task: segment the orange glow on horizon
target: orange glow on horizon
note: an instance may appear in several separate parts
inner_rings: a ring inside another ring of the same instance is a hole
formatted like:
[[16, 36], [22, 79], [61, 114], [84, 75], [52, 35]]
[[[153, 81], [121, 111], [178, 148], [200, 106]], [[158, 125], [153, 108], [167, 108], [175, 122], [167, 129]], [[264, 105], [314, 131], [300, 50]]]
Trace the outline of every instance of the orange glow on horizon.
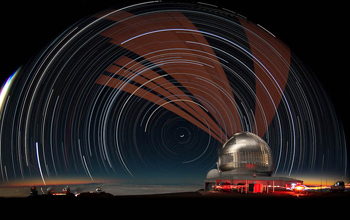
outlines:
[[294, 176], [291, 178], [302, 180], [304, 185], [313, 186], [329, 186], [333, 185], [336, 181], [343, 181], [346, 183], [350, 182], [349, 181], [349, 179], [347, 176], [346, 178], [338, 175], [316, 175], [304, 176], [300, 175], [302, 176]]

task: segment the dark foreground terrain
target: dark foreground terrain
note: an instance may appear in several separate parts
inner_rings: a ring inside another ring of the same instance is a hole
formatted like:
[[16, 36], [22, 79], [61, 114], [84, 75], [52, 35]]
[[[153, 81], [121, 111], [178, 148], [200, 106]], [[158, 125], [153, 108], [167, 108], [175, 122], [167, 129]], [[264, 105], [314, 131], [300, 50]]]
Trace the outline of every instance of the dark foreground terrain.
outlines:
[[140, 217], [143, 219], [153, 218], [158, 219], [170, 218], [179, 219], [206, 219], [212, 216], [223, 218], [227, 217], [234, 218], [238, 218], [244, 214], [245, 219], [251, 219], [269, 216], [273, 219], [292, 216], [316, 219], [322, 219], [326, 216], [332, 216], [332, 218], [348, 219], [348, 209], [350, 202], [350, 193], [321, 193], [310, 195], [306, 195], [298, 197], [290, 194], [250, 194], [228, 193], [211, 193], [200, 191], [197, 192], [175, 193], [152, 195], [124, 196], [96, 196], [88, 197], [45, 196], [14, 198], [0, 198], [0, 209], [5, 213], [10, 213], [10, 216], [37, 217], [44, 218], [51, 217], [68, 219], [77, 218], [81, 219], [86, 218], [105, 218], [111, 216], [117, 219], [136, 219]]
[[4, 205], [23, 204], [28, 206], [35, 205], [46, 205], [64, 204], [68, 205], [77, 204], [108, 204], [112, 205], [131, 204], [135, 204], [139, 203], [145, 206], [156, 204], [163, 205], [174, 202], [181, 205], [188, 204], [192, 205], [209, 204], [215, 205], [216, 204], [227, 205], [258, 204], [263, 206], [270, 204], [280, 205], [283, 204], [301, 205], [305, 205], [320, 204], [330, 207], [331, 206], [335, 207], [350, 204], [350, 192], [338, 193], [322, 192], [297, 195], [293, 193], [283, 193], [283, 192], [272, 194], [265, 194], [267, 193], [257, 194], [224, 193], [212, 192], [197, 191], [195, 192], [173, 193], [165, 194], [145, 195], [114, 196], [108, 193], [98, 194], [87, 194], [84, 196], [79, 196], [77, 197], [73, 195], [69, 196], [33, 196], [17, 198], [0, 198], [0, 204]]

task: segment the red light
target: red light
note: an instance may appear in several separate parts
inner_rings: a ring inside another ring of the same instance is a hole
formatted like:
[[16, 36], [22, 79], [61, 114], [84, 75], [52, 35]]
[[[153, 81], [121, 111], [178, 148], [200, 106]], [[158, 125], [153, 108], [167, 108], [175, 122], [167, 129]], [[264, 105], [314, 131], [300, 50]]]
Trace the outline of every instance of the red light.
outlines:
[[248, 169], [254, 169], [255, 167], [255, 165], [253, 164], [245, 164], [244, 167]]

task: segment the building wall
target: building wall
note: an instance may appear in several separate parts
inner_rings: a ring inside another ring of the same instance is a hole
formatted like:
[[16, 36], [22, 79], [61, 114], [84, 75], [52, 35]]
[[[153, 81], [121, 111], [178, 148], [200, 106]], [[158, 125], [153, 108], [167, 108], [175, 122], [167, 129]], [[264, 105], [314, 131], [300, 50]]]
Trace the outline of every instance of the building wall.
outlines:
[[[285, 190], [291, 187], [292, 183], [297, 184], [303, 184], [303, 181], [294, 179], [287, 178], [287, 180], [283, 179], [284, 178], [278, 179], [279, 178], [263, 179], [234, 179], [216, 178], [218, 179], [206, 180], [205, 183], [205, 190], [209, 191], [214, 189], [215, 185], [217, 186], [221, 182], [226, 183], [230, 183], [231, 185], [247, 187], [251, 184], [262, 184], [260, 185], [263, 189], [263, 191], [266, 191], [274, 189]], [[260, 188], [259, 190], [256, 191], [260, 191]]]

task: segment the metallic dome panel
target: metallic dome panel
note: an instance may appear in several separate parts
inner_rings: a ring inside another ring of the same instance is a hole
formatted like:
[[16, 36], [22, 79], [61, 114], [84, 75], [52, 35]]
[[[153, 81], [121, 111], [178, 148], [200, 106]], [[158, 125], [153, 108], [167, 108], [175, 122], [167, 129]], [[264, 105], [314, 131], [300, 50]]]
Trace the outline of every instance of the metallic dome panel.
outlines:
[[270, 148], [265, 141], [258, 136], [252, 133], [248, 132], [243, 132], [236, 134], [227, 141], [219, 151], [218, 168], [221, 172], [225, 172], [241, 174], [269, 175], [271, 175], [273, 168], [273, 164], [272, 153]]

